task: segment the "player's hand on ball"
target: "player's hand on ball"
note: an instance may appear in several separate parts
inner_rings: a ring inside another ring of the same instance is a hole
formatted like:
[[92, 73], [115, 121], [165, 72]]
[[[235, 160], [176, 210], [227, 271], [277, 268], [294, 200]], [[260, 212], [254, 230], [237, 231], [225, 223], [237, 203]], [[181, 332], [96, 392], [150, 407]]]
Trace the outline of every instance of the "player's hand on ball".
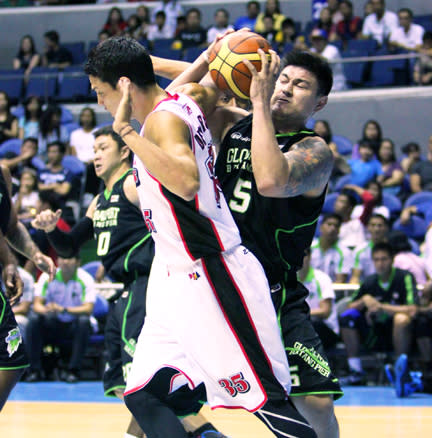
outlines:
[[129, 78], [121, 77], [118, 82], [118, 87], [122, 94], [122, 98], [121, 99], [115, 115], [113, 125], [113, 129], [116, 133], [120, 135], [123, 128], [129, 124], [131, 117], [132, 110], [131, 106], [131, 102], [130, 87], [131, 84]]
[[280, 59], [276, 52], [272, 50], [268, 50], [271, 57], [269, 62], [268, 54], [261, 49], [258, 49], [259, 55], [260, 53], [262, 69], [258, 72], [254, 65], [249, 60], [245, 59], [243, 61], [251, 73], [252, 77], [250, 88], [250, 98], [252, 103], [260, 101], [265, 102], [269, 102], [271, 98], [274, 88], [277, 72], [278, 74], [280, 63]]

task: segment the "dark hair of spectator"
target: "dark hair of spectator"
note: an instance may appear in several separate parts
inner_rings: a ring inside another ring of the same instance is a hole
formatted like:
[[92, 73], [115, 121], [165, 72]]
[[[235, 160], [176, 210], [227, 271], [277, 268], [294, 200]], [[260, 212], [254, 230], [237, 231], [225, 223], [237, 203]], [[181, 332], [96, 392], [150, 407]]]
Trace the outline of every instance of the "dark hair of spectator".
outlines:
[[376, 199], [375, 197], [375, 201], [376, 205], [382, 205], [383, 201], [382, 187], [380, 183], [374, 179], [367, 183], [365, 188], [367, 189], [371, 187], [371, 186], [375, 186], [376, 187], [378, 191], [378, 195]]
[[[52, 123], [52, 116], [57, 115], [61, 118], [61, 108], [55, 105], [50, 105], [42, 112], [39, 124], [40, 131], [43, 137], [45, 137], [53, 130]], [[58, 138], [60, 137], [60, 125], [54, 127]]]
[[22, 144], [26, 143], [27, 142], [31, 142], [35, 144], [37, 150], [38, 146], [38, 139], [35, 137], [27, 137], [23, 139]]
[[390, 223], [388, 219], [382, 215], [377, 213], [374, 213], [368, 218], [367, 223], [368, 225], [372, 219], [379, 219], [383, 221], [386, 225], [388, 229], [390, 227]]
[[66, 152], [66, 146], [63, 142], [59, 141], [54, 141], [49, 143], [48, 143], [46, 147], [47, 151], [52, 147], [57, 146], [59, 150], [59, 151], [63, 156]]
[[32, 36], [28, 34], [26, 35], [25, 35], [21, 38], [20, 43], [19, 50], [17, 56], [19, 58], [25, 56], [27, 53], [23, 51], [22, 44], [25, 39], [28, 39], [30, 42], [30, 54], [33, 55], [37, 52], [36, 51], [34, 40]]
[[222, 8], [220, 8], [215, 11], [214, 15], [215, 17], [218, 13], [222, 13], [227, 17], [225, 18], [229, 19], [229, 13], [226, 9]]
[[390, 257], [393, 258], [394, 254], [394, 251], [392, 246], [387, 242], [381, 242], [377, 243], [373, 246], [371, 251], [372, 255], [373, 255], [378, 252], [383, 251], [383, 252], [387, 252]]
[[95, 127], [97, 123], [96, 114], [94, 110], [90, 107], [84, 107], [81, 111], [79, 117], [79, 125], [82, 126], [81, 117], [84, 112], [90, 112], [90, 113], [92, 117], [92, 121], [91, 125], [93, 129]]
[[254, 0], [247, 2], [247, 10], [250, 6], [255, 5], [258, 11], [262, 10], [261, 9], [261, 6], [259, 2]]
[[166, 13], [162, 10], [158, 11], [157, 11], [155, 15], [155, 18], [160, 17], [164, 17], [162, 18], [166, 19]]
[[143, 89], [156, 83], [152, 62], [148, 53], [145, 48], [134, 39], [125, 37], [113, 37], [99, 44], [91, 50], [84, 68], [85, 73], [98, 78], [103, 82], [109, 83], [114, 90], [120, 77], [125, 76], [130, 79], [132, 83]]
[[39, 120], [42, 114], [42, 103], [39, 97], [37, 96], [30, 96], [28, 97], [27, 97], [24, 103], [24, 117], [26, 121], [27, 121], [31, 119], [31, 115], [30, 111], [27, 107], [33, 100], [37, 100], [39, 107], [36, 116]]
[[2, 94], [3, 95], [5, 99], [7, 104], [6, 109], [6, 111], [9, 115], [10, 111], [10, 105], [11, 107], [10, 99], [6, 91], [0, 90], [0, 94]]
[[62, 205], [61, 197], [58, 194], [51, 190], [45, 190], [39, 192], [39, 198], [41, 202], [50, 206], [50, 209], [54, 211], [58, 210]]
[[351, 1], [349, 0], [342, 0], [338, 3], [340, 4], [344, 3], [345, 4], [351, 9], [353, 9], [353, 6]]
[[405, 154], [407, 155], [412, 152], [418, 152], [420, 151], [420, 147], [417, 143], [413, 142], [409, 142], [401, 148], [401, 151]]
[[202, 14], [200, 9], [194, 7], [189, 9], [188, 9], [186, 13], [186, 17], [187, 17], [192, 13], [196, 13], [199, 17], [200, 19], [202, 16]]
[[327, 61], [320, 57], [306, 52], [298, 51], [291, 51], [286, 54], [281, 63], [281, 71], [286, 67], [291, 65], [303, 68], [311, 73], [315, 76], [318, 83], [318, 95], [323, 96], [328, 96], [333, 85], [333, 76], [332, 71]]
[[412, 249], [410, 243], [406, 234], [400, 231], [394, 230], [396, 231], [391, 231], [388, 236], [388, 242], [391, 246], [395, 255], [401, 252], [412, 252]]
[[112, 7], [109, 11], [108, 16], [106, 21], [105, 26], [110, 26], [112, 23], [112, 17], [114, 12], [119, 14], [119, 22], [121, 22], [125, 21], [122, 13], [121, 9], [117, 7]]
[[355, 192], [353, 190], [344, 188], [346, 189], [344, 189], [341, 190], [340, 195], [346, 196], [347, 200], [351, 207], [355, 207], [357, 204], [357, 196]]
[[[389, 142], [392, 148], [392, 152], [391, 159], [392, 162], [396, 162], [397, 160], [395, 150], [395, 145], [393, 141], [389, 138], [383, 138], [381, 142], [380, 149], [383, 142]], [[377, 157], [380, 162], [381, 160], [378, 150], [378, 157]]]
[[401, 8], [400, 10], [399, 8], [398, 14], [403, 13], [404, 13], [408, 14], [411, 19], [413, 18], [413, 13], [411, 9], [407, 8]]
[[281, 24], [281, 29], [288, 27], [292, 27], [295, 28], [295, 23], [293, 19], [289, 17], [288, 17], [284, 19]]
[[321, 120], [316, 120], [315, 125], [318, 123], [320, 123], [324, 125], [326, 130], [326, 134], [322, 136], [321, 136], [326, 143], [329, 144], [332, 140], [333, 135], [329, 124], [327, 120], [325, 120], [319, 119]]
[[54, 30], [49, 30], [51, 31], [47, 31], [44, 35], [44, 37], [56, 44], [59, 44], [60, 38], [58, 32]]
[[341, 225], [343, 221], [342, 217], [339, 214], [335, 213], [326, 213], [328, 214], [324, 214], [321, 221], [321, 225], [327, 221], [328, 220], [332, 219], [336, 219], [339, 223], [339, 225]]
[[[362, 140], [367, 140], [371, 142], [373, 150], [377, 154], [380, 145], [382, 140], [382, 130], [380, 125], [377, 121], [373, 120], [368, 120], [364, 125], [362, 135]], [[374, 139], [367, 138], [365, 133], [367, 128], [369, 124], [373, 124], [376, 128], [377, 132], [377, 137], [378, 138]]]
[[[281, 14], [280, 4], [279, 0], [275, 0], [275, 9], [273, 13]], [[268, 13], [272, 14], [272, 13], [268, 11], [268, 3], [267, 1], [265, 7], [265, 11], [266, 15]]]

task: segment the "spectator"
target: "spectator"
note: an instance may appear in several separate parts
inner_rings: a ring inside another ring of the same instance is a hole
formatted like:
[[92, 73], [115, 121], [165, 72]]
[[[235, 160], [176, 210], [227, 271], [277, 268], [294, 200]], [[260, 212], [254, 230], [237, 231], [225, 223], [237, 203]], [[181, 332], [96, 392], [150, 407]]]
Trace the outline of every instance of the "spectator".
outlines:
[[49, 343], [62, 345], [66, 341], [72, 341], [72, 349], [71, 356], [66, 369], [62, 371], [61, 378], [69, 383], [76, 383], [79, 379], [80, 370], [91, 332], [90, 317], [92, 313], [96, 297], [93, 278], [79, 266], [80, 260], [78, 255], [69, 259], [58, 258], [58, 270], [54, 280], [50, 282], [46, 274], [42, 274], [36, 285], [33, 306], [34, 314], [30, 318], [28, 330], [31, 370], [26, 381], [33, 382], [43, 379], [41, 355], [43, 346]]
[[5, 91], [0, 91], [0, 144], [12, 138], [18, 138], [18, 121], [16, 117], [10, 112], [10, 101], [9, 97]]
[[260, 36], [261, 35], [268, 40], [268, 42], [272, 45], [275, 40], [277, 32], [274, 28], [274, 20], [272, 15], [268, 14], [263, 17], [263, 22], [264, 28], [263, 32], [260, 32]]
[[36, 139], [39, 135], [39, 122], [42, 112], [42, 104], [40, 98], [36, 96], [29, 96], [24, 103], [24, 116], [20, 117], [18, 122], [19, 132], [18, 138], [22, 139], [30, 137], [35, 137]]
[[58, 141], [47, 144], [47, 156], [48, 156], [46, 168], [40, 171], [38, 179], [39, 180], [38, 187], [39, 191], [52, 191], [58, 195], [62, 203], [65, 204], [70, 195], [75, 181], [72, 173], [61, 164], [66, 151], [66, 146], [61, 142]]
[[380, 125], [377, 121], [373, 120], [368, 120], [365, 124], [363, 128], [362, 137], [361, 139], [353, 148], [352, 158], [356, 159], [360, 158], [359, 151], [359, 143], [364, 140], [369, 141], [373, 148], [375, 156], [377, 156], [382, 140], [382, 130]]
[[356, 185], [364, 188], [368, 182], [376, 178], [383, 173], [381, 164], [374, 156], [374, 151], [370, 142], [366, 140], [362, 140], [359, 144], [359, 152], [360, 158], [356, 159], [354, 158], [347, 160], [348, 163], [351, 169], [351, 173], [350, 184]]
[[390, 227], [388, 219], [380, 214], [372, 214], [369, 219], [367, 225], [367, 229], [371, 239], [367, 242], [355, 248], [353, 255], [354, 260], [350, 283], [359, 284], [363, 282], [365, 278], [375, 273], [375, 268], [372, 259], [372, 249], [376, 244], [387, 241], [387, 237]]
[[307, 248], [303, 261], [303, 266], [298, 272], [298, 277], [309, 292], [307, 302], [310, 308], [310, 314], [314, 328], [322, 341], [325, 350], [334, 346], [340, 339], [338, 335], [339, 331], [339, 327], [335, 305], [335, 295], [330, 277], [322, 271], [311, 266], [311, 251]]
[[100, 30], [102, 31], [98, 32], [98, 43], [102, 42], [110, 38], [110, 34], [106, 31], [104, 30]]
[[132, 38], [139, 40], [141, 37], [141, 24], [137, 15], [135, 14], [131, 14], [133, 15], [130, 15], [127, 21], [127, 28], [125, 29], [125, 33], [126, 33]]
[[427, 160], [420, 161], [413, 166], [410, 175], [410, 187], [412, 193], [416, 193], [422, 191], [432, 191], [432, 134], [429, 138], [428, 151], [427, 156]]
[[[376, 180], [372, 180], [368, 182], [365, 188], [349, 184], [344, 187], [349, 190], [353, 190], [359, 197], [363, 199], [366, 193], [371, 197], [373, 205], [372, 209], [370, 214], [379, 214], [383, 216], [388, 220], [390, 220], [390, 211], [383, 203], [382, 187]], [[350, 218], [360, 218], [364, 211], [364, 206], [356, 205], [353, 210]], [[368, 220], [368, 216], [365, 220], [367, 225]]]
[[261, 7], [259, 1], [249, 1], [246, 6], [247, 10], [247, 15], [238, 17], [235, 22], [234, 25], [235, 30], [238, 30], [242, 28], [246, 27], [254, 31], [257, 18], [260, 12]]
[[186, 16], [186, 28], [179, 33], [179, 39], [181, 42], [183, 49], [187, 49], [193, 47], [207, 47], [207, 34], [206, 30], [202, 27], [201, 22], [201, 11], [196, 8], [192, 8], [187, 11]]
[[155, 20], [154, 24], [150, 24], [147, 34], [147, 40], [152, 41], [159, 39], [165, 39], [172, 38], [171, 29], [166, 22], [166, 13], [162, 10], [157, 12], [155, 16]]
[[150, 15], [149, 10], [146, 6], [142, 5], [141, 5], [137, 7], [136, 11], [136, 15], [138, 18], [140, 24], [139, 33], [137, 39], [139, 40], [143, 39], [147, 39], [147, 35], [151, 21], [150, 20]]
[[418, 50], [422, 46], [423, 42], [424, 28], [418, 24], [412, 23], [413, 19], [413, 12], [408, 8], [403, 8], [398, 11], [399, 26], [390, 33], [389, 42], [392, 48], [407, 50]]
[[310, 39], [312, 47], [311, 51], [321, 56], [330, 62], [333, 74], [333, 84], [332, 91], [340, 91], [346, 89], [346, 81], [342, 65], [341, 63], [336, 61], [341, 59], [340, 53], [337, 47], [331, 44], [328, 44], [328, 35], [326, 31], [316, 28], [311, 32]]
[[103, 30], [107, 31], [110, 36], [122, 36], [127, 27], [127, 23], [124, 18], [121, 9], [117, 7], [112, 7], [109, 12], [105, 25], [103, 26]]
[[336, 24], [336, 32], [338, 36], [342, 41], [346, 41], [352, 39], [356, 39], [361, 36], [362, 28], [362, 18], [353, 15], [353, 6], [351, 0], [342, 0], [340, 3], [340, 11], [342, 15], [342, 19]]
[[208, 44], [212, 43], [216, 38], [217, 35], [225, 33], [228, 30], [233, 29], [233, 26], [229, 22], [229, 14], [227, 10], [223, 8], [219, 8], [221, 9], [217, 9], [214, 15], [214, 25], [208, 29], [207, 34], [207, 40]]
[[377, 181], [382, 185], [383, 193], [397, 196], [401, 194], [403, 185], [404, 173], [400, 165], [397, 161], [395, 151], [395, 147], [393, 141], [389, 139], [383, 139], [378, 152], [378, 160], [380, 161], [383, 173], [377, 177]]
[[423, 36], [423, 45], [417, 50], [421, 55], [419, 59], [415, 62], [413, 76], [414, 82], [420, 85], [428, 85], [432, 84], [432, 32], [426, 31]]
[[27, 337], [27, 329], [29, 321], [28, 317], [30, 310], [34, 297], [34, 290], [35, 286], [33, 277], [25, 270], [19, 266], [18, 271], [20, 277], [23, 283], [23, 293], [18, 303], [12, 306], [12, 309], [25, 343], [27, 342], [26, 335]]
[[333, 41], [337, 39], [336, 29], [336, 25], [333, 23], [331, 13], [329, 7], [325, 7], [321, 9], [319, 19], [316, 24], [315, 29], [320, 29], [326, 32], [328, 41]]
[[369, 0], [364, 5], [364, 18], [365, 18], [370, 15], [374, 13], [374, 8], [371, 1]]
[[72, 64], [72, 55], [69, 50], [64, 47], [60, 46], [60, 38], [58, 32], [54, 30], [44, 33], [45, 49], [44, 54], [42, 58], [42, 62], [43, 66], [53, 68], [64, 69]]
[[38, 144], [37, 139], [33, 137], [30, 137], [23, 140], [21, 147], [20, 154], [9, 158], [5, 158], [0, 161], [2, 165], [6, 166], [12, 174], [13, 179], [20, 179], [24, 168], [34, 168], [32, 161], [33, 157], [37, 156], [38, 148]]
[[175, 32], [174, 36], [175, 40], [179, 38], [179, 34], [186, 29], [186, 17], [184, 16], [178, 16], [177, 19], [176, 23], [177, 23]]
[[311, 246], [311, 258], [310, 263], [313, 268], [321, 270], [329, 276], [332, 282], [341, 283], [347, 282], [351, 268], [352, 263], [350, 250], [339, 242], [339, 233], [342, 222], [342, 218], [338, 214], [331, 213], [324, 216], [320, 225], [320, 236], [314, 240]]
[[400, 164], [403, 171], [408, 175], [411, 171], [413, 166], [417, 163], [421, 161], [421, 152], [420, 147], [417, 143], [411, 142], [401, 147], [402, 153], [406, 156], [401, 159]]
[[155, 22], [155, 17], [158, 11], [164, 11], [166, 18], [166, 23], [169, 30], [170, 37], [174, 36], [177, 25], [177, 17], [184, 15], [184, 11], [181, 5], [179, 0], [163, 0], [155, 5], [152, 14], [152, 22]]
[[350, 372], [346, 384], [364, 384], [366, 379], [359, 356], [360, 354], [361, 339], [372, 341], [365, 345], [369, 349], [373, 348], [386, 351], [394, 349], [396, 356], [409, 353], [411, 342], [411, 329], [412, 315], [416, 308], [417, 296], [416, 283], [412, 273], [393, 267], [393, 254], [391, 246], [387, 243], [383, 242], [375, 245], [372, 250], [372, 257], [376, 273], [367, 277], [353, 297], [348, 309], [340, 317], [341, 335], [346, 347]]
[[393, 250], [394, 256], [394, 260], [393, 265], [394, 267], [408, 271], [414, 276], [417, 284], [421, 285], [425, 285], [428, 279], [426, 264], [423, 258], [415, 254], [412, 250], [412, 248], [407, 236], [403, 232], [394, 230], [389, 233], [388, 241]]
[[26, 35], [21, 38], [19, 50], [16, 56], [13, 61], [13, 69], [23, 69], [25, 77], [27, 80], [33, 68], [38, 66], [41, 60], [39, 55], [36, 50], [34, 41], [32, 35]]
[[373, 9], [373, 13], [367, 16], [364, 21], [362, 31], [362, 36], [365, 38], [372, 38], [376, 40], [379, 45], [383, 45], [388, 39], [390, 35], [398, 26], [398, 16], [393, 12], [385, 9], [385, 0], [370, 0]]
[[53, 105], [49, 105], [42, 113], [39, 123], [39, 132], [38, 143], [39, 149], [38, 154], [42, 159], [46, 160], [47, 154], [47, 144], [56, 141], [60, 141], [65, 144], [69, 144], [69, 133], [65, 126], [61, 125], [61, 114], [62, 112], [60, 107]]
[[258, 33], [262, 33], [265, 29], [264, 22], [264, 17], [267, 15], [271, 15], [273, 18], [273, 26], [276, 31], [281, 30], [281, 26], [282, 22], [286, 17], [281, 13], [280, 4], [279, 0], [267, 0], [265, 4], [264, 12], [260, 12], [257, 17], [254, 30]]
[[336, 24], [343, 19], [343, 16], [341, 11], [340, 10], [340, 0], [327, 0], [327, 5], [328, 9], [329, 9], [333, 24], [337, 25]]
[[286, 50], [285, 49], [287, 44], [294, 45], [297, 37], [295, 23], [292, 18], [288, 17], [283, 20], [281, 26], [281, 30], [276, 35], [276, 41], [278, 44], [278, 51], [282, 56]]
[[36, 214], [39, 199], [37, 174], [35, 170], [30, 168], [25, 168], [21, 175], [19, 189], [17, 193], [12, 198], [19, 220], [25, 224], [29, 224], [30, 221], [33, 220]]

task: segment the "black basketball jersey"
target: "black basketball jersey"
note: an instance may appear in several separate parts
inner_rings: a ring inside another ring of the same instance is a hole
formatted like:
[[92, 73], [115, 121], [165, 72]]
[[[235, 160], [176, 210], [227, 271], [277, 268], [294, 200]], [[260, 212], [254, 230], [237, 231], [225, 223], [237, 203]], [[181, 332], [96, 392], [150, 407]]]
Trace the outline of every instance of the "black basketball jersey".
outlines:
[[127, 199], [123, 189], [125, 178], [132, 173], [132, 168], [123, 174], [114, 185], [111, 192], [105, 191], [99, 195], [93, 217], [93, 225], [97, 246], [97, 254], [101, 259], [107, 273], [113, 280], [128, 283], [134, 280], [137, 275], [149, 273], [154, 254], [154, 243], [146, 226], [141, 211]]
[[10, 218], [11, 207], [11, 203], [8, 188], [2, 171], [0, 167], [0, 228], [4, 236], [7, 232]]
[[[282, 281], [294, 287], [296, 280], [296, 271], [302, 266], [305, 249], [310, 246], [325, 197], [325, 193], [315, 199], [302, 196], [286, 198], [273, 198], [261, 196], [258, 192], [252, 171], [251, 156], [252, 114], [235, 124], [224, 138], [216, 162], [215, 170], [224, 194], [241, 234], [243, 244], [254, 253], [264, 267], [270, 285], [274, 285]], [[287, 152], [292, 145], [307, 136], [318, 136], [314, 132], [306, 129], [297, 132], [277, 135], [282, 152]]]

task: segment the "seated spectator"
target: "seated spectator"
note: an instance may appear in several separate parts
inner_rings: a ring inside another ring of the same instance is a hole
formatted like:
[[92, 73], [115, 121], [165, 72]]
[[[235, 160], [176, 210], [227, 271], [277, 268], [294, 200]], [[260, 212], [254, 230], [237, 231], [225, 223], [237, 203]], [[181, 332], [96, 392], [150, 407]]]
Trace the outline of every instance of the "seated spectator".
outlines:
[[6, 157], [0, 160], [0, 163], [8, 168], [11, 173], [13, 179], [20, 180], [22, 173], [25, 168], [29, 168], [34, 169], [32, 162], [32, 158], [36, 156], [38, 152], [38, 144], [37, 139], [33, 137], [30, 137], [23, 140], [21, 147], [20, 154], [17, 156]]
[[11, 198], [17, 212], [17, 216], [20, 221], [28, 225], [35, 217], [39, 200], [38, 185], [37, 172], [33, 169], [27, 168], [22, 171], [18, 192]]
[[233, 29], [233, 26], [229, 22], [229, 14], [227, 10], [223, 8], [215, 10], [214, 17], [214, 25], [209, 28], [207, 32], [207, 40], [208, 44], [212, 43], [216, 38], [217, 35], [225, 33], [228, 30]]
[[171, 28], [167, 25], [166, 20], [166, 16], [165, 12], [161, 10], [157, 12], [155, 16], [155, 20], [154, 24], [150, 24], [148, 28], [147, 37], [148, 41], [153, 41], [159, 39], [166, 39], [174, 37], [171, 32]]
[[274, 28], [274, 20], [272, 15], [269, 14], [264, 16], [263, 21], [264, 30], [259, 34], [264, 37], [271, 44], [276, 41], [276, 36], [277, 32]]
[[417, 291], [415, 279], [411, 273], [394, 267], [393, 262], [393, 252], [391, 247], [388, 243], [382, 242], [375, 245], [372, 250], [372, 257], [376, 273], [367, 277], [356, 294], [354, 294], [347, 310], [340, 315], [341, 336], [345, 344], [347, 351], [350, 374], [346, 380], [346, 384], [364, 384], [366, 380], [360, 358], [361, 341], [370, 343], [365, 344], [366, 348], [386, 351], [390, 350], [394, 351], [397, 357], [410, 352], [412, 330], [411, 325], [412, 315], [416, 308], [417, 298]]
[[279, 54], [283, 55], [285, 47], [288, 43], [294, 45], [297, 37], [295, 23], [292, 18], [288, 17], [284, 19], [281, 25], [281, 30], [276, 35], [275, 39], [278, 44], [278, 50]]
[[10, 112], [10, 101], [9, 97], [6, 92], [0, 90], [0, 144], [12, 138], [18, 138], [18, 121], [16, 117]]
[[[363, 199], [367, 193], [372, 198], [372, 202], [373, 206], [370, 214], [378, 214], [384, 217], [389, 221], [391, 215], [389, 209], [383, 203], [383, 195], [382, 186], [376, 180], [372, 180], [367, 183], [365, 188], [364, 188], [350, 184], [345, 185], [344, 188], [350, 190], [354, 191], [359, 197]], [[351, 218], [360, 218], [364, 212], [364, 206], [356, 205], [352, 211]]]
[[98, 43], [102, 42], [110, 38], [110, 34], [106, 31], [104, 30], [100, 30], [102, 31], [98, 32]]
[[382, 140], [382, 129], [379, 123], [375, 120], [368, 120], [363, 127], [362, 137], [357, 144], [353, 146], [352, 158], [355, 159], [360, 158], [359, 151], [359, 143], [364, 140], [367, 140], [372, 146], [374, 151], [374, 155], [378, 157], [378, 153]]
[[107, 31], [110, 36], [119, 36], [123, 35], [123, 34], [126, 29], [128, 25], [123, 16], [121, 9], [117, 7], [112, 7], [109, 12], [105, 25], [103, 26], [103, 30]]
[[257, 18], [260, 12], [261, 7], [259, 1], [248, 1], [246, 5], [247, 11], [247, 15], [238, 17], [234, 24], [235, 31], [245, 27], [254, 31]]
[[432, 32], [428, 31], [424, 33], [422, 46], [417, 51], [422, 55], [417, 60], [414, 66], [413, 76], [414, 82], [420, 85], [428, 85], [432, 84]]
[[39, 122], [42, 112], [42, 106], [40, 98], [36, 96], [30, 96], [25, 100], [24, 105], [24, 116], [20, 117], [18, 122], [19, 130], [19, 138], [22, 139], [30, 137], [35, 137], [36, 139], [39, 135]]
[[311, 258], [310, 263], [313, 268], [321, 270], [329, 276], [332, 282], [343, 283], [347, 282], [352, 265], [351, 250], [339, 242], [339, 233], [342, 222], [342, 218], [336, 214], [331, 213], [324, 216], [320, 225], [320, 236], [314, 240], [311, 246]]
[[368, 0], [364, 5], [364, 18], [365, 18], [370, 15], [374, 13], [374, 8], [372, 4], [371, 0]]
[[387, 241], [387, 236], [390, 229], [390, 225], [387, 218], [379, 214], [372, 214], [369, 219], [367, 225], [367, 230], [370, 236], [370, 240], [367, 242], [355, 248], [353, 255], [354, 260], [350, 282], [353, 284], [359, 284], [363, 282], [365, 278], [375, 273], [375, 268], [372, 259], [372, 249], [376, 244]]
[[359, 144], [359, 152], [360, 158], [347, 160], [348, 165], [350, 166], [351, 172], [350, 184], [356, 185], [364, 188], [367, 183], [375, 179], [383, 173], [381, 164], [374, 156], [374, 151], [372, 146], [368, 140], [362, 140]]
[[327, 32], [321, 29], [315, 29], [311, 32], [310, 39], [312, 48], [311, 51], [321, 56], [331, 63], [330, 64], [333, 74], [333, 84], [332, 91], [339, 91], [347, 89], [346, 80], [342, 65], [340, 62], [334, 62], [341, 59], [340, 53], [337, 47], [328, 43], [328, 36]]
[[149, 8], [144, 5], [139, 5], [136, 10], [136, 14], [139, 20], [140, 24], [140, 34], [138, 39], [148, 38], [147, 37], [147, 33], [151, 22], [151, 18], [149, 10]]
[[421, 285], [425, 285], [428, 279], [428, 275], [425, 260], [413, 252], [407, 236], [403, 232], [394, 230], [389, 233], [388, 241], [393, 250], [394, 256], [394, 260], [393, 265], [394, 267], [408, 271], [414, 276], [417, 284]]
[[46, 160], [47, 156], [47, 144], [55, 141], [59, 141], [67, 145], [69, 144], [69, 133], [65, 126], [61, 125], [61, 108], [55, 105], [49, 105], [42, 113], [39, 123], [38, 154], [42, 159]]
[[286, 17], [281, 13], [280, 4], [279, 0], [267, 0], [265, 4], [264, 11], [259, 13], [257, 17], [254, 30], [258, 33], [262, 33], [265, 29], [264, 22], [264, 17], [267, 15], [271, 15], [273, 18], [273, 26], [276, 31], [281, 30], [281, 26], [282, 22]]
[[427, 156], [427, 160], [420, 161], [413, 166], [410, 175], [410, 187], [412, 193], [416, 193], [422, 191], [432, 191], [432, 134], [429, 138], [428, 151]]
[[383, 193], [390, 194], [396, 196], [401, 195], [403, 187], [404, 173], [400, 165], [397, 161], [396, 156], [394, 142], [390, 139], [383, 139], [378, 152], [378, 159], [381, 164], [383, 173], [377, 177], [377, 181], [381, 184]]
[[184, 15], [184, 11], [182, 6], [180, 0], [165, 0], [158, 2], [155, 6], [152, 11], [152, 22], [155, 22], [155, 17], [157, 12], [161, 11], [165, 12], [167, 27], [168, 25], [170, 37], [174, 36], [177, 25], [177, 18]]
[[332, 20], [333, 24], [337, 24], [339, 21], [343, 19], [343, 16], [341, 11], [340, 10], [340, 0], [327, 0], [327, 6], [329, 10]]
[[340, 11], [343, 17], [336, 25], [336, 33], [339, 38], [343, 41], [347, 41], [351, 39], [356, 39], [361, 36], [362, 28], [362, 18], [353, 15], [353, 6], [351, 0], [342, 0], [340, 3]]
[[193, 47], [207, 47], [207, 34], [206, 30], [202, 27], [201, 22], [202, 15], [200, 10], [196, 8], [192, 8], [187, 11], [186, 16], [186, 28], [180, 32], [178, 38], [181, 42], [182, 48], [187, 49]]
[[135, 39], [138, 40], [141, 38], [141, 24], [137, 15], [133, 14], [128, 17], [127, 23], [127, 27], [125, 30], [125, 35], [129, 35], [130, 37]]
[[186, 29], [186, 17], [182, 15], [182, 16], [177, 17], [177, 19], [176, 23], [177, 23], [174, 35], [174, 37], [177, 41], [178, 40], [180, 33]]
[[48, 144], [47, 149], [47, 163], [46, 168], [40, 171], [38, 178], [38, 188], [40, 192], [47, 191], [52, 191], [58, 195], [62, 203], [65, 204], [70, 197], [75, 182], [72, 173], [61, 164], [66, 151], [66, 146], [61, 142], [53, 142]]
[[409, 174], [411, 171], [414, 165], [421, 161], [421, 152], [420, 147], [417, 143], [411, 142], [402, 147], [401, 150], [405, 156], [401, 159], [400, 164], [402, 169], [405, 174]]
[[28, 316], [29, 316], [30, 309], [34, 298], [34, 291], [35, 285], [33, 277], [25, 270], [19, 266], [18, 271], [20, 277], [23, 283], [23, 293], [18, 303], [17, 303], [12, 306], [12, 310], [19, 327], [21, 333], [25, 342], [27, 342], [26, 335], [27, 337], [27, 331], [29, 320]]
[[26, 35], [21, 38], [19, 50], [16, 56], [13, 61], [13, 68], [17, 70], [18, 69], [23, 69], [25, 77], [28, 78], [33, 68], [38, 66], [41, 60], [39, 55], [36, 50], [34, 41], [32, 35]]
[[298, 272], [298, 277], [309, 292], [309, 294], [306, 300], [310, 308], [310, 314], [313, 326], [323, 343], [324, 350], [333, 347], [340, 340], [339, 335], [339, 327], [335, 303], [335, 294], [330, 277], [322, 271], [311, 266], [311, 250], [307, 248], [303, 261], [303, 266]]
[[62, 371], [61, 378], [69, 383], [76, 383], [79, 379], [80, 370], [91, 332], [90, 317], [92, 313], [96, 297], [93, 278], [80, 267], [80, 259], [77, 255], [69, 259], [58, 257], [58, 264], [59, 268], [54, 280], [50, 282], [47, 274], [42, 274], [36, 285], [33, 306], [34, 313], [30, 318], [27, 335], [30, 354], [30, 373], [26, 381], [33, 382], [43, 379], [42, 352], [43, 346], [49, 343], [53, 343], [63, 347], [66, 340], [72, 342], [71, 355], [66, 369]]
[[389, 44], [391, 48], [411, 51], [419, 49], [423, 43], [424, 28], [417, 24], [413, 23], [413, 12], [408, 8], [401, 8], [398, 13], [399, 26], [391, 32], [389, 39]]
[[63, 69], [71, 65], [73, 60], [72, 55], [68, 49], [60, 45], [60, 38], [58, 32], [54, 30], [44, 33], [45, 49], [44, 54], [42, 58], [42, 65], [46, 67], [54, 68]]
[[315, 29], [319, 29], [325, 31], [327, 37], [326, 39], [331, 42], [337, 39], [336, 26], [333, 21], [330, 9], [327, 6], [321, 9], [319, 18], [316, 24]]
[[369, 0], [373, 9], [373, 13], [369, 15], [364, 19], [362, 31], [362, 37], [375, 39], [379, 45], [383, 45], [388, 39], [390, 35], [398, 26], [398, 18], [396, 13], [385, 9], [385, 0]]

